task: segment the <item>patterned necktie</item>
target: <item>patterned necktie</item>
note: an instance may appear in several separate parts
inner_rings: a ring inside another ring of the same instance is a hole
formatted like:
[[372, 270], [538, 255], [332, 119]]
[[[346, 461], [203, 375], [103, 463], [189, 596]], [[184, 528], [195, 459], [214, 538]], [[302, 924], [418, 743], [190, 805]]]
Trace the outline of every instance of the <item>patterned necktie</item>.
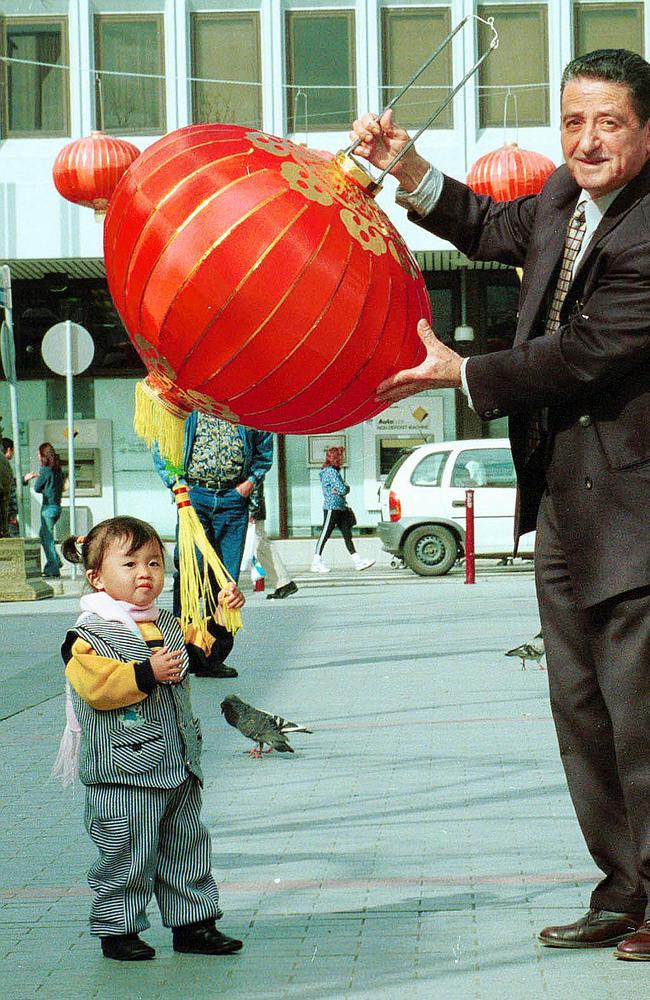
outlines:
[[563, 256], [559, 274], [548, 315], [545, 330], [545, 335], [555, 334], [559, 328], [561, 309], [572, 281], [574, 264], [581, 248], [586, 228], [585, 211], [585, 202], [581, 202], [577, 206], [572, 217], [569, 222], [565, 239]]
[[[559, 330], [561, 310], [572, 281], [575, 262], [582, 245], [586, 229], [585, 202], [579, 202], [568, 224], [560, 270], [547, 318], [544, 335], [553, 335]], [[536, 451], [542, 440], [542, 432], [547, 422], [547, 411], [532, 413], [526, 437], [526, 460]]]

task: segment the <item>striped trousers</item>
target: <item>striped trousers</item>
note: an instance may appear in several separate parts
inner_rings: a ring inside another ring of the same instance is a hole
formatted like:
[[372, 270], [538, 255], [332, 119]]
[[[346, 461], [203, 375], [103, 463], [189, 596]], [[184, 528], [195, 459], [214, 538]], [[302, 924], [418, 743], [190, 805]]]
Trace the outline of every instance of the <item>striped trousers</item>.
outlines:
[[89, 785], [86, 789], [85, 826], [100, 853], [88, 874], [88, 882], [95, 893], [90, 916], [91, 934], [103, 936], [137, 933], [150, 927], [145, 908], [155, 894], [164, 926], [174, 927], [218, 917], [218, 890], [211, 872], [211, 847], [209, 833], [200, 819], [201, 791], [198, 780], [191, 775], [179, 786], [172, 789], [145, 788], [123, 785]]

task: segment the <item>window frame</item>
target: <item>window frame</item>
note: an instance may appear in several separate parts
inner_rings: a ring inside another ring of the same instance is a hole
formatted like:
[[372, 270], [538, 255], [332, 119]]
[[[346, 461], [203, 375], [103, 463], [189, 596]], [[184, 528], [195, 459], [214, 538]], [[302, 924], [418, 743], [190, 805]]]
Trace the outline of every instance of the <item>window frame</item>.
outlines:
[[[410, 6], [386, 4], [381, 7], [380, 16], [380, 84], [379, 106], [384, 107], [390, 99], [388, 91], [399, 90], [407, 80], [395, 84], [387, 83], [389, 50], [388, 41], [390, 37], [388, 26], [391, 17], [398, 15], [415, 14], [422, 15], [430, 13], [443, 14], [445, 25], [442, 38], [446, 37], [452, 30], [451, 6], [439, 3], [422, 6]], [[442, 113], [442, 118], [431, 123], [429, 129], [454, 130], [454, 104], [452, 100]], [[400, 114], [398, 101], [396, 116], [402, 126], [408, 129], [418, 128], [429, 115], [425, 111], [413, 121], [408, 115]], [[454, 69], [452, 48], [449, 44], [445, 51], [449, 59], [449, 77], [448, 88], [450, 92], [453, 88], [453, 75]], [[441, 95], [440, 100], [436, 101], [436, 106], [446, 95]], [[418, 68], [414, 66], [413, 73]]]
[[[95, 126], [107, 135], [164, 135], [167, 130], [166, 69], [166, 53], [164, 23], [164, 15], [159, 13], [106, 13], [96, 12], [94, 16], [93, 27], [94, 31], [95, 107]], [[153, 75], [158, 87], [160, 118], [160, 126], [143, 128], [109, 127], [105, 125], [102, 104], [101, 76], [105, 69], [102, 63], [101, 25], [105, 23], [115, 23], [144, 22], [157, 23], [158, 54], [161, 71], [160, 78], [157, 73]]]
[[[581, 50], [579, 43], [580, 34], [579, 21], [581, 10], [585, 13], [602, 8], [610, 8], [611, 4], [603, 3], [597, 3], [592, 0], [575, 0], [572, 4], [573, 50], [574, 58], [585, 53], [587, 49]], [[629, 9], [634, 8], [640, 13], [640, 27], [641, 55], [645, 58], [645, 4], [640, 0], [627, 0], [623, 3], [617, 0], [617, 6], [619, 10], [624, 7]]]
[[[514, 2], [485, 0], [476, 4], [476, 12], [483, 18], [494, 16], [495, 20], [501, 14], [505, 16], [509, 13], [539, 12], [543, 32], [543, 52], [545, 80], [539, 81], [537, 86], [544, 87], [543, 103], [544, 112], [541, 120], [526, 121], [518, 120], [517, 128], [547, 128], [551, 126], [550, 91], [550, 77], [551, 67], [549, 43], [549, 0], [540, 0], [540, 2]], [[503, 128], [503, 118], [488, 121], [486, 104], [488, 95], [484, 92], [486, 86], [496, 86], [484, 83], [484, 77], [490, 58], [480, 66], [477, 87], [477, 124], [479, 129]], [[520, 84], [509, 84], [497, 85], [506, 95], [510, 86], [515, 94]], [[477, 21], [477, 53], [479, 50], [479, 42], [482, 25]]]
[[65, 84], [63, 88], [63, 130], [34, 130], [10, 129], [9, 124], [9, 75], [10, 63], [3, 61], [0, 79], [3, 87], [2, 106], [3, 119], [0, 134], [2, 138], [10, 139], [66, 137], [71, 135], [70, 110], [70, 79], [69, 20], [66, 15], [40, 16], [20, 16], [8, 15], [0, 18], [0, 50], [6, 57], [8, 50], [8, 30], [13, 25], [59, 25], [61, 29], [61, 52], [62, 66], [67, 68], [59, 70], [65, 75]]
[[348, 23], [349, 46], [348, 51], [349, 84], [342, 84], [340, 90], [350, 90], [352, 118], [345, 114], [345, 122], [342, 116], [340, 122], [331, 125], [313, 124], [307, 115], [307, 127], [310, 132], [341, 132], [349, 129], [357, 104], [356, 39], [356, 7], [333, 7], [331, 8], [286, 9], [284, 20], [284, 50], [286, 82], [286, 89], [284, 113], [287, 134], [293, 135], [306, 129], [296, 128], [296, 119], [300, 118], [296, 113], [293, 92], [302, 89], [316, 89], [318, 85], [314, 84], [306, 85], [295, 83], [292, 68], [292, 37], [291, 24], [300, 19], [321, 19], [337, 17], [346, 19]]
[[190, 81], [191, 122], [196, 124], [199, 120], [196, 108], [197, 104], [196, 91], [199, 84], [197, 80], [196, 54], [197, 50], [197, 26], [202, 22], [216, 21], [227, 18], [244, 18], [250, 21], [254, 30], [254, 40], [257, 52], [258, 86], [257, 85], [258, 127], [262, 130], [264, 119], [263, 67], [261, 14], [259, 9], [243, 9], [235, 8], [231, 10], [194, 10], [190, 12], [190, 65], [191, 77]]

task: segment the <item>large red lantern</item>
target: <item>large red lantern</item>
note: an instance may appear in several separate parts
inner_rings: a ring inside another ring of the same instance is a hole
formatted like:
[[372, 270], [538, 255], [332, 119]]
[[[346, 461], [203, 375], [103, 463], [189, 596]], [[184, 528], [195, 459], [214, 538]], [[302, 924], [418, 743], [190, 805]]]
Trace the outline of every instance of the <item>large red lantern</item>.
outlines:
[[386, 408], [374, 398], [380, 381], [423, 360], [424, 352], [416, 334], [417, 319], [430, 316], [429, 298], [418, 266], [394, 226], [373, 200], [371, 178], [349, 157], [319, 153], [255, 130], [234, 125], [208, 124], [180, 128], [149, 147], [127, 171], [110, 203], [106, 219], [104, 248], [108, 284], [116, 307], [149, 372], [145, 390], [179, 417], [197, 408], [255, 428], [282, 433], [330, 432], [366, 419]]
[[467, 177], [467, 185], [477, 193], [490, 195], [496, 201], [511, 200], [521, 196], [539, 193], [549, 175], [556, 169], [555, 164], [547, 157], [542, 154], [522, 149], [515, 143], [509, 143], [497, 150], [480, 157], [471, 168]]
[[61, 195], [72, 202], [95, 210], [96, 216], [105, 213], [108, 203], [122, 176], [131, 164], [140, 154], [140, 150], [132, 143], [95, 131], [89, 136], [69, 143], [58, 153], [53, 166], [53, 179], [55, 186]]

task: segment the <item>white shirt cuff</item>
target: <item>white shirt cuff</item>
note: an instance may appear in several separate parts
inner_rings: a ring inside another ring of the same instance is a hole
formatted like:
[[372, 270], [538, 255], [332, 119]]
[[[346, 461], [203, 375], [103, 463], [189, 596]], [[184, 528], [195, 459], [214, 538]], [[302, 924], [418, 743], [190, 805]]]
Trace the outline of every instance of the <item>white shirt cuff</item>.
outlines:
[[461, 382], [461, 388], [467, 399], [469, 408], [475, 411], [467, 380], [466, 371], [467, 362], [470, 359], [466, 358], [462, 360], [460, 372]]
[[396, 194], [396, 201], [401, 207], [413, 211], [422, 217], [426, 216], [434, 209], [441, 194], [444, 178], [442, 173], [435, 166], [431, 165], [420, 183], [412, 192], [405, 191], [402, 187], [398, 187]]

